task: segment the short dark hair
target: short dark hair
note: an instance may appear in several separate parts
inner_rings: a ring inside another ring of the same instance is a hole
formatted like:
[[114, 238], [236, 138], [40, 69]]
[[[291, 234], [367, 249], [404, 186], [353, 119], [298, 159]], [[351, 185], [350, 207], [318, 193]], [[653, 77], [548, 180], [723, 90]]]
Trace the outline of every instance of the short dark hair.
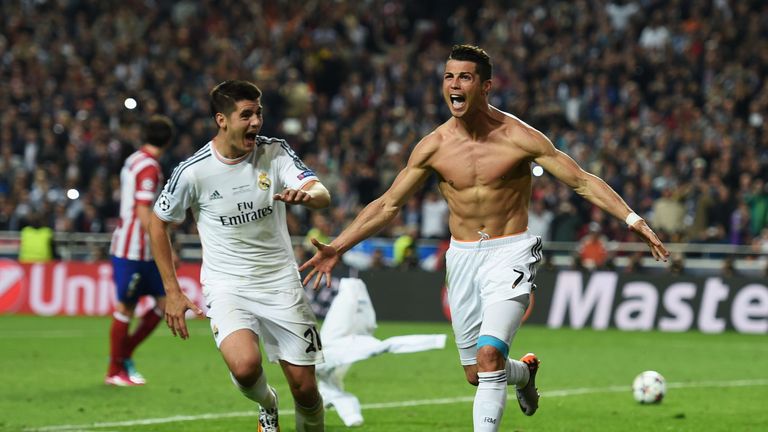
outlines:
[[473, 45], [464, 44], [460, 45], [454, 45], [448, 58], [448, 60], [468, 61], [476, 63], [476, 70], [483, 82], [492, 78], [493, 67], [489, 56], [486, 51], [479, 47]]
[[220, 112], [226, 115], [230, 114], [235, 110], [237, 102], [244, 100], [254, 100], [259, 99], [262, 93], [256, 85], [248, 81], [240, 80], [228, 80], [219, 84], [212, 89], [209, 96], [210, 100], [210, 106], [213, 116]]
[[170, 118], [162, 115], [153, 115], [146, 124], [144, 128], [144, 141], [149, 144], [162, 148], [168, 145], [173, 137], [174, 133], [174, 127]]

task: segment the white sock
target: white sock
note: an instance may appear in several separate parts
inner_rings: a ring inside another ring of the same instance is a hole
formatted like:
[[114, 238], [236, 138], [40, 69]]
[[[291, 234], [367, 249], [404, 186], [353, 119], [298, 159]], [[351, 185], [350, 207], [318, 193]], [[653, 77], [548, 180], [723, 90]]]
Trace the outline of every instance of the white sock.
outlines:
[[314, 407], [307, 408], [297, 404], [295, 406], [296, 430], [298, 432], [324, 432], [324, 404], [321, 396], [317, 403]]
[[502, 370], [490, 372], [478, 372], [479, 383], [474, 401], [473, 412], [474, 432], [495, 432], [499, 430], [500, 424], [505, 406], [507, 397], [507, 383], [506, 372]]
[[274, 393], [272, 392], [267, 384], [267, 379], [263, 371], [261, 375], [254, 384], [254, 385], [249, 388], [242, 386], [230, 372], [231, 380], [244, 396], [258, 403], [262, 407], [266, 409], [270, 409], [275, 407], [276, 399]]
[[530, 375], [529, 367], [524, 363], [518, 360], [508, 359], [505, 367], [508, 385], [515, 385], [520, 388], [524, 387], [528, 383]]

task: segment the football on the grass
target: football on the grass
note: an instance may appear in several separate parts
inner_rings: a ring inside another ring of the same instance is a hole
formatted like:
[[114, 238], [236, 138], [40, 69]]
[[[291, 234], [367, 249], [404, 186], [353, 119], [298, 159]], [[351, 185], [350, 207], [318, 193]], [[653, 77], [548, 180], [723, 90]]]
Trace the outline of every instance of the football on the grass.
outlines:
[[634, 399], [641, 404], [647, 404], [660, 403], [664, 397], [666, 392], [666, 381], [662, 375], [655, 371], [644, 371], [635, 378], [632, 385]]

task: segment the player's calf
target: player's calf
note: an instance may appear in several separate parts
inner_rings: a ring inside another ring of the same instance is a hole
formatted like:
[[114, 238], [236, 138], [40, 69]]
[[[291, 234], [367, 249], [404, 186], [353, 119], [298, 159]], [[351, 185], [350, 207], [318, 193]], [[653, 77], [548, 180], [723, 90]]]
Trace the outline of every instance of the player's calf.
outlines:
[[297, 432], [320, 432], [324, 431], [324, 404], [322, 398], [318, 394], [318, 399], [315, 405], [311, 407], [305, 407], [296, 402], [295, 406], [296, 428]]

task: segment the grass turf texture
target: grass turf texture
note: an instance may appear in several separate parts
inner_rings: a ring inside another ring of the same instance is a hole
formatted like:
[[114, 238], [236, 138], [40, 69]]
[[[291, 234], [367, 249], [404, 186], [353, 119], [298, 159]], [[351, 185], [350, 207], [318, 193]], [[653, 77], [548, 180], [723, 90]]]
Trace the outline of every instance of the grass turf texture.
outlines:
[[[768, 431], [768, 345], [764, 335], [634, 332], [551, 329], [526, 325], [519, 333], [510, 351], [516, 357], [533, 350], [543, 361], [537, 383], [543, 395], [537, 415], [527, 418], [520, 413], [512, 388], [501, 430], [508, 431]], [[0, 316], [0, 431], [220, 431], [255, 430], [256, 406], [241, 396], [231, 384], [204, 320], [191, 321], [191, 340], [174, 339], [163, 325], [135, 354], [136, 365], [149, 381], [145, 387], [111, 388], [102, 384], [107, 362], [108, 318]], [[385, 354], [353, 365], [345, 380], [346, 389], [360, 398], [366, 423], [359, 431], [470, 431], [474, 388], [465, 383], [448, 324], [380, 323], [376, 337], [426, 333], [449, 334], [446, 349], [410, 354]], [[635, 374], [651, 368], [663, 373], [670, 387], [662, 405], [642, 406], [633, 401], [630, 386]], [[294, 431], [292, 401], [279, 367], [268, 363], [265, 368], [271, 383], [281, 395], [281, 425], [283, 432]], [[334, 411], [327, 411], [326, 431], [347, 431]]]

